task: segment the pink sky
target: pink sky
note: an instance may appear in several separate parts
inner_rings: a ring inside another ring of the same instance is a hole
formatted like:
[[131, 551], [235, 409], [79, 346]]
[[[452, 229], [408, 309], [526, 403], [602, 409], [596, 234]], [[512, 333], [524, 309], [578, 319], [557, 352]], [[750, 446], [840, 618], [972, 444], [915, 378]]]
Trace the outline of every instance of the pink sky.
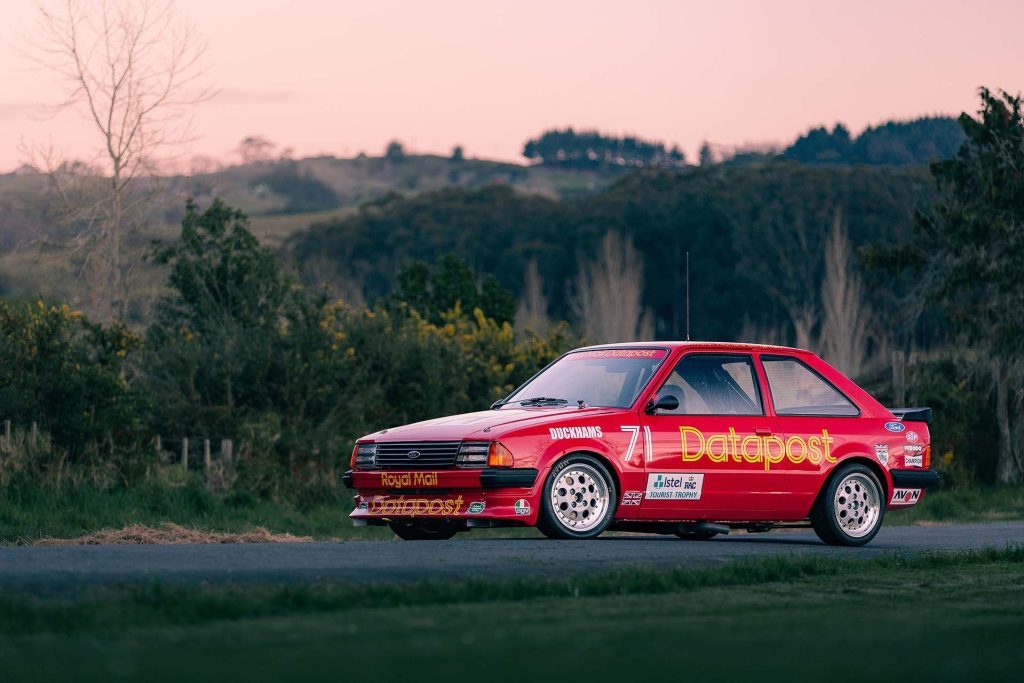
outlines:
[[[632, 133], [681, 145], [692, 161], [702, 139], [725, 145], [789, 141], [810, 126], [845, 121], [854, 132], [881, 120], [976, 109], [976, 88], [983, 84], [1016, 92], [1024, 88], [1024, 2], [757, 2], [661, 2], [433, 0], [426, 2], [307, 0], [178, 0], [179, 13], [198, 25], [209, 47], [210, 78], [221, 94], [195, 111], [194, 128], [198, 136], [187, 153], [227, 158], [242, 137], [258, 133], [303, 155], [323, 153], [349, 157], [363, 150], [378, 155], [393, 137], [414, 151], [446, 153], [458, 143], [472, 156], [520, 160], [522, 142], [546, 128], [569, 125]], [[0, 28], [0, 170], [11, 169], [21, 160], [20, 142], [48, 143], [84, 158], [96, 147], [84, 119], [68, 112], [53, 120], [42, 120], [37, 107], [60, 99], [54, 78], [31, 67], [17, 52], [18, 33], [33, 25], [33, 0], [4, 0]]]

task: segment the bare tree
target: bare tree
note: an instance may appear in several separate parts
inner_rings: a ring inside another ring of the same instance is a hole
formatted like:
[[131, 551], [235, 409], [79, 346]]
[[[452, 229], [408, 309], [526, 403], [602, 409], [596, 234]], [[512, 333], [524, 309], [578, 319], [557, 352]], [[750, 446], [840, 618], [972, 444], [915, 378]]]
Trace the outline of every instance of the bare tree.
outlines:
[[524, 275], [524, 283], [522, 295], [519, 302], [515, 318], [515, 326], [517, 330], [528, 330], [542, 336], [546, 333], [550, 326], [551, 322], [548, 316], [548, 302], [543, 292], [543, 283], [535, 260], [530, 260], [527, 265]]
[[812, 348], [815, 341], [814, 333], [820, 318], [818, 294], [822, 259], [821, 231], [810, 230], [802, 213], [791, 215], [780, 204], [770, 204], [748, 223], [742, 223], [737, 237], [742, 268], [764, 288], [765, 292], [782, 306], [789, 316], [795, 335], [795, 345], [800, 348]]
[[591, 262], [580, 260], [574, 295], [570, 303], [583, 335], [591, 343], [602, 343], [653, 338], [653, 322], [650, 313], [646, 311], [642, 303], [643, 281], [643, 263], [631, 240], [610, 231], [602, 240], [597, 257]]
[[820, 346], [823, 357], [847, 375], [858, 376], [866, 369], [871, 331], [871, 315], [862, 281], [853, 264], [852, 246], [841, 220], [841, 213], [836, 211], [833, 227], [825, 246], [825, 270], [821, 288], [821, 298], [823, 315]]
[[264, 137], [256, 135], [251, 135], [244, 138], [238, 145], [237, 151], [244, 165], [273, 161], [275, 157], [275, 151], [278, 145]]
[[[126, 233], [137, 228], [154, 196], [149, 187], [140, 186], [139, 179], [152, 176], [163, 155], [189, 140], [189, 109], [212, 94], [198, 84], [206, 72], [201, 62], [205, 47], [191, 26], [176, 16], [172, 0], [65, 0], [57, 9], [48, 3], [39, 3], [39, 32], [31, 56], [43, 67], [56, 73], [64, 84], [64, 99], [54, 112], [73, 109], [85, 115], [96, 134], [102, 183], [69, 173], [54, 155], [30, 154], [50, 177], [53, 187], [85, 231], [87, 242], [103, 249], [109, 317], [123, 319], [127, 306], [127, 283], [133, 265], [124, 259]], [[77, 189], [97, 190], [90, 202], [71, 191], [77, 182]]]

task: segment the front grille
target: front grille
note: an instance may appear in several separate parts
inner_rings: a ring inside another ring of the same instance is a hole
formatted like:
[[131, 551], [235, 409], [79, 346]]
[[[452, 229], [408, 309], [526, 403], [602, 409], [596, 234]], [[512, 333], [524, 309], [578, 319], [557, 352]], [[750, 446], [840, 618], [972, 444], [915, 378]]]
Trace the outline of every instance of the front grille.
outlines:
[[[376, 458], [377, 466], [382, 469], [420, 469], [454, 467], [459, 450], [461, 441], [437, 441], [435, 442], [405, 442], [377, 443], [377, 454]], [[418, 453], [418, 457], [410, 457], [409, 453]]]

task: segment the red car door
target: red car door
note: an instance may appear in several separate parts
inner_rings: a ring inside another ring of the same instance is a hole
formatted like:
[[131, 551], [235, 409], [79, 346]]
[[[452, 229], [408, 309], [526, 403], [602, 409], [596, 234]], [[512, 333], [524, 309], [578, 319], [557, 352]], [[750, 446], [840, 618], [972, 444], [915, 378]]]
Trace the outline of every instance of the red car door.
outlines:
[[774, 418], [766, 412], [763, 388], [751, 353], [694, 351], [685, 354], [655, 394], [655, 401], [667, 396], [675, 399], [677, 407], [642, 413], [641, 419], [646, 449], [646, 483], [640, 517], [647, 519], [675, 520], [716, 519], [755, 520], [772, 518], [778, 496], [784, 491], [784, 472], [776, 466], [782, 442]]

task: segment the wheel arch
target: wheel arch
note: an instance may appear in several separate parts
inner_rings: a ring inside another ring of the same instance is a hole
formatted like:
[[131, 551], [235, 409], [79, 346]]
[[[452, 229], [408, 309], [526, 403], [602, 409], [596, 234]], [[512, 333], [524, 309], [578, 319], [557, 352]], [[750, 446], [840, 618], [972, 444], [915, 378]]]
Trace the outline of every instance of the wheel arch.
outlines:
[[558, 463], [567, 458], [577, 455], [586, 455], [595, 458], [604, 465], [609, 472], [614, 484], [616, 488], [616, 497], [612, 502], [614, 506], [612, 510], [613, 515], [617, 511], [619, 500], [622, 494], [622, 486], [620, 473], [613, 460], [606, 455], [598, 451], [584, 448], [580, 448], [566, 452], [552, 461], [544, 473], [544, 481], [550, 472]]
[[828, 475], [822, 482], [811, 506], [811, 511], [816, 508], [820, 499], [828, 484], [836, 475], [840, 467], [847, 464], [860, 464], [865, 466], [875, 474], [881, 484], [883, 497], [882, 503], [883, 509], [887, 509], [892, 493], [888, 478], [885, 471], [876, 460], [860, 453], [845, 457], [834, 465]]

